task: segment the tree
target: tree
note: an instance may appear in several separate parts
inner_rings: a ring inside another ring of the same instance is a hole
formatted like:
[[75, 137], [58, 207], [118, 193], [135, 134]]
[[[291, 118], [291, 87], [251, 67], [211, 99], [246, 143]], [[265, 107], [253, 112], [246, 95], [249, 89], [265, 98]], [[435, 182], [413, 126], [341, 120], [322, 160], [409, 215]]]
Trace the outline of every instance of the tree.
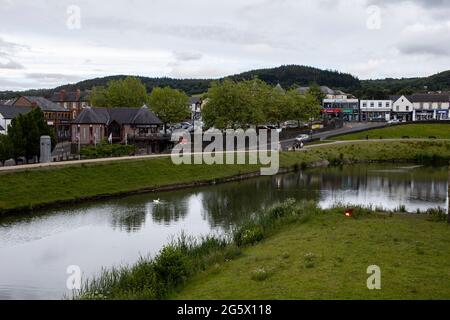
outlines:
[[178, 90], [172, 89], [168, 87], [163, 88], [154, 88], [151, 93], [148, 100], [149, 100], [150, 106], [153, 112], [164, 122], [165, 131], [168, 123], [176, 123], [185, 120], [190, 117], [191, 111], [189, 107], [189, 97], [185, 93]]
[[89, 96], [89, 101], [91, 106], [96, 107], [108, 107], [108, 91], [105, 87], [99, 86], [97, 87], [93, 87], [93, 89]]
[[45, 120], [44, 115], [40, 108], [35, 108], [27, 114], [22, 114], [12, 120], [11, 124], [8, 130], [8, 138], [13, 146], [13, 156], [16, 158], [23, 156], [29, 159], [40, 155], [40, 137], [45, 135], [51, 137], [52, 141], [52, 146], [55, 146], [56, 141], [53, 129], [49, 126]]
[[0, 161], [4, 161], [10, 159], [14, 157], [14, 150], [13, 145], [9, 136], [0, 134]]
[[311, 85], [308, 91], [306, 92], [313, 96], [320, 105], [323, 103], [323, 98], [324, 100], [326, 96], [322, 91], [319, 85], [315, 83], [316, 84]]
[[207, 127], [214, 127], [220, 129], [234, 129], [246, 127], [251, 123], [253, 117], [260, 117], [256, 108], [258, 108], [251, 90], [250, 91], [251, 84], [247, 82], [237, 83], [231, 79], [227, 79], [220, 82], [214, 82], [208, 92], [208, 102], [202, 110], [202, 117]]
[[137, 108], [142, 106], [149, 101], [146, 88], [138, 78], [132, 77], [126, 77], [125, 79], [111, 80], [108, 84], [108, 88], [100, 87], [94, 87], [89, 99], [92, 106], [97, 107], [124, 107]]

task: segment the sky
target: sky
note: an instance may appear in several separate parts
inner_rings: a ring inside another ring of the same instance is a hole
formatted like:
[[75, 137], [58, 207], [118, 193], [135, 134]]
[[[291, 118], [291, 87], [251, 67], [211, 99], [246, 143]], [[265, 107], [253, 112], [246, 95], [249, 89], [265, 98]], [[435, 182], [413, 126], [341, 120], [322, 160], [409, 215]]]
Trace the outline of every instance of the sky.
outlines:
[[267, 68], [290, 64], [304, 65], [350, 73], [362, 79], [426, 76], [450, 69], [450, 0], [212, 0], [0, 0], [0, 90], [23, 90], [33, 88], [50, 88], [91, 78], [121, 74], [155, 77], [192, 78], [217, 78], [259, 68]]

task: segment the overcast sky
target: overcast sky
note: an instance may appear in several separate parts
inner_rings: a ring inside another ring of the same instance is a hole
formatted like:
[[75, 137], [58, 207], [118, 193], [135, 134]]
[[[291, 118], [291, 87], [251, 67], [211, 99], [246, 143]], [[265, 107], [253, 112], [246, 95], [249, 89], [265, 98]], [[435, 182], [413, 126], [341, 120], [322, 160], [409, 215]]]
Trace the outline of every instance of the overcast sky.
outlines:
[[273, 67], [285, 64], [300, 64], [352, 73], [362, 79], [375, 78], [424, 76], [450, 69], [450, 0], [222, 0], [70, 0], [0, 0], [0, 90], [19, 90], [31, 88], [49, 88], [94, 77], [119, 74], [183, 78], [215, 78], [263, 67]]

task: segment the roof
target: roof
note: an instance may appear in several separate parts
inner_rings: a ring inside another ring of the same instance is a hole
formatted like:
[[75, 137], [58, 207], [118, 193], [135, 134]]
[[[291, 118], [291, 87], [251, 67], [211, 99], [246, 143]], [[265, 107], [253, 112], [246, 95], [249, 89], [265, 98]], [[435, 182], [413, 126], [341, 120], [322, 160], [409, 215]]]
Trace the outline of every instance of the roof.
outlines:
[[450, 96], [447, 94], [414, 94], [409, 97], [408, 97], [411, 102], [428, 102], [432, 103], [439, 102], [450, 102]]
[[61, 112], [67, 112], [68, 110], [61, 106], [49, 100], [42, 97], [30, 96], [25, 96], [23, 97], [32, 103], [35, 103], [42, 111]]
[[[89, 92], [83, 91], [79, 91], [81, 92], [73, 91], [75, 92], [54, 92], [50, 98], [49, 100], [53, 102], [72, 102], [87, 101], [87, 98], [89, 94]], [[61, 99], [61, 94], [63, 93], [63, 99]]]
[[190, 97], [190, 101], [189, 99], [190, 103], [189, 104], [191, 105], [201, 103], [201, 99], [198, 97]]
[[22, 114], [27, 113], [32, 110], [32, 108], [26, 107], [16, 107], [9, 105], [0, 105], [0, 114], [6, 119], [13, 119], [17, 117], [18, 115]]
[[80, 114], [72, 123], [79, 124], [103, 124], [108, 125], [114, 121], [122, 125], [126, 124], [141, 125], [163, 125], [162, 121], [144, 105], [143, 107], [139, 108], [94, 108], [88, 107], [83, 110]]
[[[414, 95], [403, 96], [408, 100], [413, 103], [433, 103], [446, 102], [450, 102], [450, 95], [448, 94], [412, 94]], [[397, 95], [395, 96], [390, 96], [390, 99], [395, 102], [403, 95]]]

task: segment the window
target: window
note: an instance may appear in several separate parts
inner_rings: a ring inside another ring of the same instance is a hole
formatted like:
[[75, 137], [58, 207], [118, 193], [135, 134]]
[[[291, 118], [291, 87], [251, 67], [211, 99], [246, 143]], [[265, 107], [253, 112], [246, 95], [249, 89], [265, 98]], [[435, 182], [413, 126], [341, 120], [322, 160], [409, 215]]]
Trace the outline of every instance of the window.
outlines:
[[408, 106], [406, 106], [406, 111], [409, 111], [410, 107]]
[[379, 102], [378, 105], [379, 108], [382, 108], [382, 102]]
[[374, 102], [371, 102], [370, 106], [372, 109], [375, 105]]
[[386, 102], [386, 108], [390, 108], [390, 102]]
[[400, 107], [398, 106], [396, 106], [396, 111], [399, 111], [400, 109]]
[[363, 104], [363, 108], [367, 108], [367, 103], [365, 101]]

